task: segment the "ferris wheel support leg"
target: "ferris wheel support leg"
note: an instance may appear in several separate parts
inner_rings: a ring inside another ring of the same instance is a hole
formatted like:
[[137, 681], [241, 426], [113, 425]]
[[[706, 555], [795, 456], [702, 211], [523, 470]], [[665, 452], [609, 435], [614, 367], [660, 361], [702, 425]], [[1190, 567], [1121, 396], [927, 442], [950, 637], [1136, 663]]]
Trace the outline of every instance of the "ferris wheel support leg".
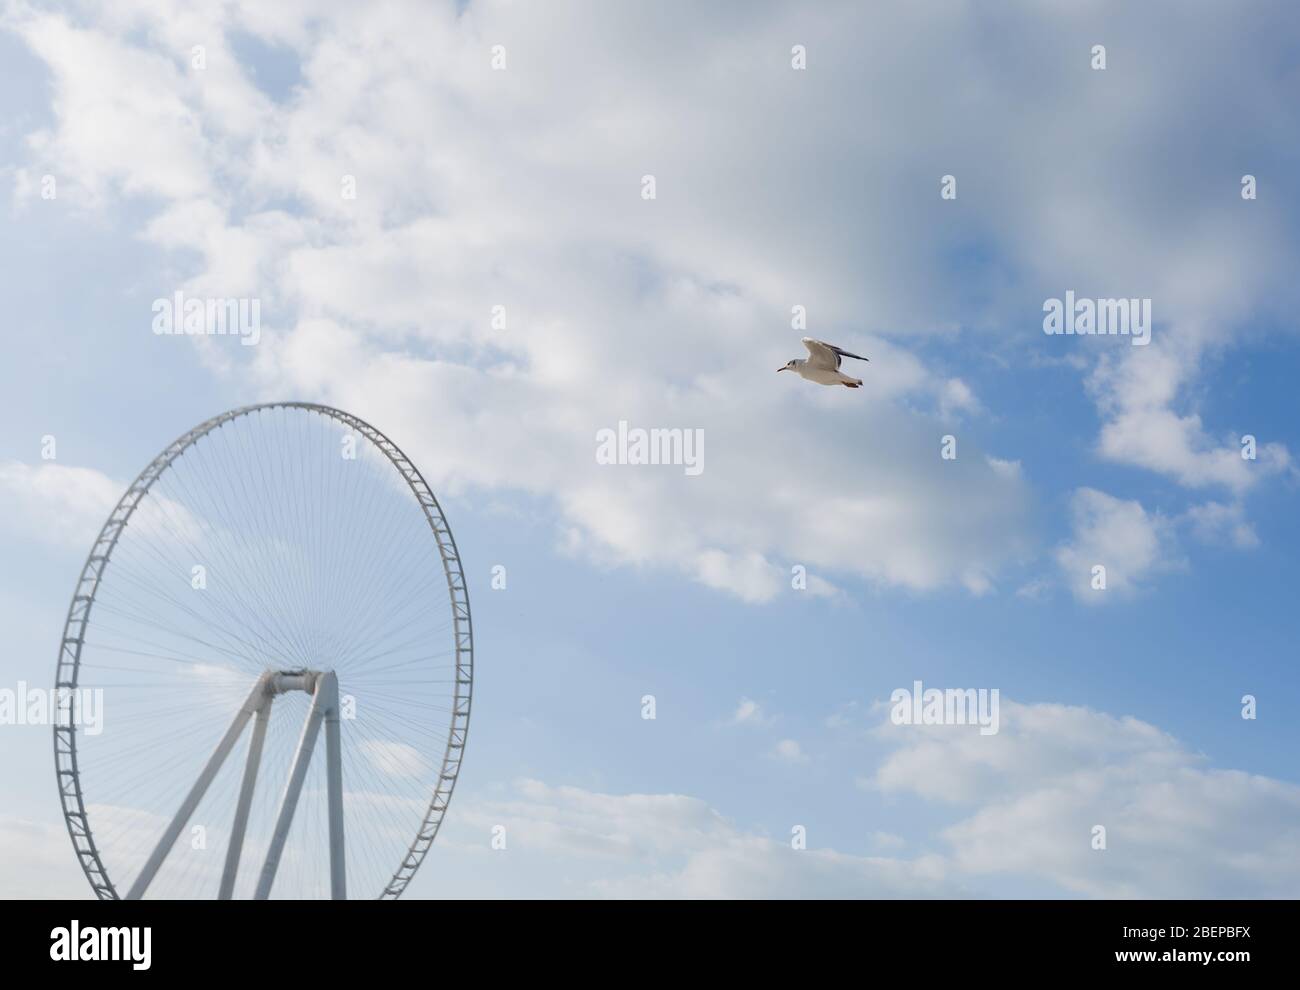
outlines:
[[270, 678], [265, 673], [260, 678], [211, 756], [126, 895], [126, 899], [139, 899], [145, 892], [172, 848], [177, 838], [198, 805], [238, 738], [245, 724], [261, 705], [269, 690]]
[[256, 712], [243, 777], [230, 837], [218, 895], [218, 899], [230, 899], [233, 895], [233, 890], [238, 871], [247, 824], [273, 699], [273, 692], [267, 691]]
[[313, 751], [325, 712], [325, 698], [322, 689], [325, 675], [316, 679], [312, 703], [303, 728], [263, 866], [254, 895], [255, 899], [268, 899], [272, 887]]
[[331, 899], [346, 899], [346, 868], [344, 834], [341, 751], [340, 712], [337, 679], [332, 671], [322, 675], [317, 689], [324, 694], [327, 771], [328, 828], [331, 889]]

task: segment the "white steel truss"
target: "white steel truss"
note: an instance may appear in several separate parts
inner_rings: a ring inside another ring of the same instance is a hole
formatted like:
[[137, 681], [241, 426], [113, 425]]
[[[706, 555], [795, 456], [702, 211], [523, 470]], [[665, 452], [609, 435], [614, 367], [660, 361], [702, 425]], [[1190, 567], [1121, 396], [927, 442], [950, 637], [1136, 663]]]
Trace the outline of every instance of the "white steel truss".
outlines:
[[127, 893], [126, 899], [141, 899], [250, 719], [255, 719], [218, 897], [226, 900], [232, 896], [271, 705], [275, 696], [290, 690], [304, 690], [313, 697], [281, 802], [272, 836], [254, 894], [255, 900], [269, 897], [321, 725], [326, 727], [329, 867], [332, 899], [346, 899], [339, 699], [337, 679], [333, 672], [301, 671], [266, 672], [260, 678], [196, 780]]

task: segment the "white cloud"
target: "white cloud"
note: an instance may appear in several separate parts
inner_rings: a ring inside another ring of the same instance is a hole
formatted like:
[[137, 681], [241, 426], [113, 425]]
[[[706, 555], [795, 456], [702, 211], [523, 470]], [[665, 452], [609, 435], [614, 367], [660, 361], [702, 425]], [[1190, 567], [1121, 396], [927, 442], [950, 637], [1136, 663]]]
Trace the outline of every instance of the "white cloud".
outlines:
[[[23, 537], [67, 548], [88, 550], [127, 486], [92, 468], [66, 466], [55, 462], [43, 462], [35, 466], [16, 461], [0, 462], [0, 516], [13, 531]], [[132, 531], [162, 541], [181, 540], [195, 547], [202, 546], [205, 538], [215, 532], [182, 504], [151, 489], [149, 497], [139, 503], [131, 518]]]
[[[831, 596], [836, 573], [919, 590], [958, 586], [983, 594], [999, 568], [1029, 552], [1033, 538], [1021, 530], [1028, 489], [974, 456], [940, 475], [935, 469], [933, 416], [979, 408], [965, 381], [930, 369], [904, 346], [857, 329], [841, 341], [873, 358], [864, 395], [834, 396], [774, 378], [773, 369], [798, 348], [798, 332], [760, 336], [797, 299], [820, 325], [863, 315], [844, 305], [826, 266], [848, 272], [839, 244], [792, 248], [785, 209], [760, 192], [772, 177], [754, 176], [719, 196], [718, 178], [745, 174], [710, 162], [766, 160], [740, 145], [689, 125], [733, 100], [699, 107], [693, 94], [716, 54], [709, 44], [646, 46], [648, 25], [606, 7], [546, 19], [492, 3], [476, 4], [461, 17], [416, 5], [362, 17], [343, 8], [319, 15], [310, 33], [277, 20], [272, 33], [300, 55], [303, 87], [289, 104], [272, 104], [238, 73], [217, 29], [183, 19], [165, 38], [143, 31], [151, 5], [142, 3], [74, 29], [58, 15], [16, 14], [8, 22], [48, 62], [55, 82], [55, 122], [33, 147], [33, 157], [75, 161], [88, 189], [159, 197], [144, 237], [197, 260], [187, 290], [263, 297], [292, 314], [288, 329], [268, 328], [252, 360], [262, 392], [326, 398], [372, 419], [409, 449], [441, 488], [507, 490], [552, 498], [569, 546], [603, 563], [665, 567], [749, 602], [768, 601], [788, 587], [788, 560], [810, 568], [809, 591]], [[622, 419], [649, 426], [702, 428], [708, 440], [704, 475], [594, 465], [593, 433]], [[590, 47], [587, 72], [619, 68], [597, 92], [573, 74], [539, 70], [537, 52]], [[745, 47], [785, 37], [779, 20], [724, 15]], [[792, 100], [785, 75], [728, 82], [751, 90], [752, 113], [768, 116], [763, 96]], [[110, 100], [102, 83], [137, 45], [149, 70]], [[674, 85], [643, 91], [631, 69], [651, 54], [674, 63]], [[207, 75], [184, 67], [182, 39], [212, 36]], [[514, 57], [507, 73], [491, 73], [484, 38], [508, 36]], [[175, 155], [133, 167], [134, 154], [161, 133], [176, 141]], [[651, 159], [663, 196], [649, 205], [637, 193]], [[795, 215], [813, 224], [827, 207], [800, 192]], [[840, 16], [818, 15], [802, 24], [833, 37]], [[507, 306], [508, 330], [488, 329], [493, 305]], [[343, 174], [357, 177], [357, 200], [339, 196]], [[300, 215], [264, 209], [266, 202], [297, 202]], [[879, 250], [891, 258], [898, 246], [882, 232]], [[133, 155], [105, 146], [104, 127]], [[704, 206], [718, 215], [701, 226]]]
[[429, 773], [429, 767], [425, 758], [416, 748], [408, 744], [393, 741], [373, 740], [362, 740], [359, 744], [362, 753], [370, 763], [383, 776], [419, 779], [426, 778]]
[[[1230, 212], [1189, 177], [1184, 135], [1214, 130], [1226, 147], [1274, 88], [1270, 59], [1234, 48], [1227, 10], [1197, 20], [1179, 51], [1215, 50], [1238, 82], [1230, 100], [1206, 78], [1197, 56], [1125, 65], [1123, 94], [1091, 72], [1060, 72], [1059, 51], [1078, 37], [1076, 16], [1026, 2], [1017, 11], [1018, 61], [993, 74], [969, 53], [984, 50], [984, 27], [967, 11], [917, 4], [874, 13], [847, 4], [809, 11], [734, 4], [692, 11], [696, 30], [685, 38], [670, 7], [641, 15], [607, 3], [548, 12], [484, 0], [464, 10], [399, 2], [377, 10], [234, 4], [195, 13], [169, 0], [139, 0], [70, 20], [16, 5], [5, 20], [51, 67], [55, 123], [31, 139], [31, 171], [58, 162], [96, 199], [111, 191], [144, 197], [154, 213], [142, 236], [194, 262], [186, 287], [265, 297], [285, 314], [249, 359], [260, 392], [334, 400], [396, 434], [443, 488], [522, 492], [552, 500], [569, 547], [607, 563], [664, 568], [756, 603], [784, 589], [786, 561], [905, 589], [991, 591], [1000, 572], [1042, 548], [1025, 522], [1033, 497], [1012, 461], [984, 461], [966, 436], [961, 459], [938, 472], [933, 448], [942, 419], [983, 408], [964, 369], [939, 367], [914, 352], [956, 330], [996, 331], [1039, 314], [1038, 286], [1100, 285], [1099, 294], [1152, 294], [1158, 327], [1148, 348], [1113, 339], [1034, 338], [1035, 352], [1087, 346], [1103, 457], [1240, 494], [1261, 476], [1291, 469], [1286, 448], [1266, 441], [1256, 463], [1241, 462], [1223, 427], [1204, 425], [1185, 393], [1261, 299], [1283, 311], [1294, 296], [1295, 245], [1280, 214]], [[618, 420], [706, 429], [709, 458], [700, 478], [627, 468], [594, 470], [591, 435]], [[860, 395], [819, 389], [771, 373], [798, 349], [791, 305], [807, 305], [811, 331], [871, 356]], [[282, 47], [300, 64], [301, 87], [280, 104], [262, 94], [223, 39], [235, 25]], [[961, 221], [932, 193], [928, 205], [909, 190], [937, 162], [961, 178]], [[998, 261], [971, 281], [935, 262], [975, 243]], [[1136, 8], [1115, 13], [1134, 46], [1158, 39], [1165, 26], [1156, 14]], [[895, 44], [865, 60], [839, 43], [869, 22]], [[794, 32], [816, 53], [816, 70], [793, 74], [781, 59]], [[1037, 167], [1038, 149], [1079, 144], [1096, 154]], [[196, 36], [208, 43], [208, 69], [192, 71], [183, 58]], [[491, 71], [489, 45], [508, 38], [509, 70]], [[660, 198], [642, 201], [638, 181], [655, 173]], [[494, 305], [507, 307], [508, 329], [488, 329]], [[357, 199], [341, 198], [341, 176], [357, 178]], [[808, 154], [834, 132], [836, 155]], [[1198, 128], [1168, 107], [1196, 108]], [[988, 158], [990, 132], [1004, 153]]]
[[0, 514], [14, 531], [24, 536], [67, 547], [87, 549], [121, 495], [123, 487], [97, 470], [45, 462], [35, 466], [16, 461], [0, 462], [0, 499], [5, 511]]
[[892, 833], [881, 831], [874, 831], [868, 837], [869, 841], [878, 849], [891, 851], [900, 849], [906, 846], [907, 842], [903, 837]]
[[[776, 839], [736, 827], [701, 800], [674, 794], [603, 794], [572, 787], [554, 787], [535, 780], [520, 781], [506, 798], [467, 801], [452, 826], [457, 855], [478, 855], [474, 873], [494, 877], [497, 870], [517, 890], [534, 870], [559, 864], [570, 885], [570, 892], [579, 896], [702, 898], [895, 897], [954, 896], [961, 888], [946, 885], [942, 863], [936, 856], [907, 860], [849, 855], [821, 846], [809, 836], [806, 849], [795, 849], [789, 838]], [[508, 846], [505, 852], [489, 851], [487, 838], [498, 824], [504, 828]]]
[[760, 703], [749, 698], [743, 696], [729, 722], [734, 725], [748, 725], [759, 726], [767, 724], [770, 720], [764, 711]]
[[[1126, 597], [1143, 588], [1149, 577], [1178, 564], [1171, 523], [1159, 514], [1148, 513], [1138, 501], [1119, 499], [1090, 487], [1075, 490], [1070, 503], [1072, 533], [1069, 541], [1056, 549], [1056, 559], [1066, 583], [1079, 601], [1091, 604], [1101, 604], [1116, 598]], [[1094, 588], [1094, 570], [1098, 565], [1105, 568], [1105, 589]]]
[[942, 383], [939, 394], [939, 407], [941, 418], [948, 419], [960, 414], [975, 412], [980, 409], [980, 405], [971, 388], [959, 378], [951, 378]]
[[1227, 504], [1212, 501], [1189, 507], [1186, 516], [1197, 538], [1210, 543], [1227, 543], [1240, 549], [1251, 549], [1257, 547], [1260, 542], [1254, 527], [1246, 520], [1244, 510], [1240, 503]]
[[177, 64], [159, 52], [144, 50], [115, 36], [115, 32], [73, 27], [65, 17], [35, 12], [23, 5], [8, 7], [1, 23], [18, 32], [35, 53], [50, 64], [58, 128], [29, 135], [29, 145], [43, 161], [60, 163], [54, 174], [63, 179], [59, 197], [88, 205], [102, 202], [113, 191], [175, 199], [213, 194], [204, 125], [193, 103], [199, 88], [182, 74]]
[[781, 586], [782, 572], [764, 558], [761, 554], [753, 553], [738, 557], [719, 550], [707, 550], [699, 553], [696, 574], [697, 579], [706, 586], [717, 589], [730, 591], [746, 601], [761, 602], [775, 597]]
[[[905, 840], [891, 832], [864, 832], [863, 842], [891, 856], [860, 856], [820, 847], [809, 829], [806, 850], [794, 851], [787, 837], [772, 837], [739, 828], [700, 800], [681, 795], [606, 794], [524, 780], [508, 797], [467, 801], [454, 828], [458, 853], [485, 850], [491, 825], [504, 824], [512, 848], [524, 854], [498, 866], [515, 877], [557, 860], [577, 895], [697, 897], [895, 897], [980, 895], [992, 882], [1032, 883], [1045, 897], [1061, 893], [1097, 897], [1286, 897], [1300, 884], [1300, 787], [1270, 778], [1214, 768], [1171, 736], [1138, 719], [1056, 704], [1023, 704], [1003, 699], [999, 733], [985, 736], [974, 726], [899, 726], [883, 717], [870, 736], [891, 747], [862, 785], [898, 800], [910, 796], [925, 802], [938, 824], [934, 834]], [[1092, 849], [1094, 825], [1106, 826], [1107, 849]], [[896, 853], [906, 845], [918, 851], [905, 859]], [[478, 863], [499, 863], [488, 853]]]
[[1255, 460], [1242, 458], [1241, 433], [1216, 439], [1209, 435], [1196, 411], [1175, 412], [1180, 395], [1195, 376], [1204, 349], [1196, 343], [1155, 341], [1146, 347], [1134, 348], [1119, 358], [1103, 356], [1089, 378], [1089, 385], [1105, 417], [1098, 443], [1100, 453], [1107, 459], [1159, 472], [1190, 488], [1221, 487], [1237, 495], [1245, 492], [1264, 478], [1293, 470], [1291, 455], [1284, 445], [1274, 442], [1260, 442]]
[[1018, 479], [1021, 475], [1022, 471], [1022, 466], [1020, 460], [1009, 460], [996, 458], [990, 455], [986, 455], [986, 462], [998, 473], [1006, 477]]
[[[1290, 897], [1300, 882], [1300, 787], [1261, 776], [1206, 767], [1205, 759], [1149, 724], [1081, 708], [1047, 704], [1025, 705], [1003, 700], [1001, 732], [988, 737], [962, 727], [882, 725], [878, 734], [900, 747], [885, 760], [871, 780], [871, 786], [970, 809], [970, 815], [942, 829], [953, 871], [975, 878], [1002, 874], [1049, 880], [1076, 894], [1100, 897]], [[1106, 827], [1107, 849], [1092, 849], [1093, 826]]]
[[808, 757], [797, 740], [791, 739], [782, 739], [776, 744], [773, 750], [773, 757], [781, 761], [792, 764], [807, 763]]
[[913, 898], [962, 896], [962, 889], [947, 885], [942, 862], [937, 856], [908, 861], [892, 858], [849, 855], [830, 849], [792, 850], [789, 845], [764, 838], [735, 836], [723, 845], [693, 853], [679, 872], [645, 877], [628, 877], [597, 883], [595, 889], [609, 896], [748, 899], [797, 898], [841, 899], [848, 898]]
[[1045, 578], [1033, 578], [1017, 588], [1015, 593], [1017, 597], [1033, 601], [1041, 600], [1052, 586], [1052, 582]]
[[[908, 839], [882, 830], [863, 832], [863, 844], [886, 855], [851, 854], [821, 845], [815, 828], [790, 824], [788, 834], [771, 835], [738, 826], [700, 799], [680, 794], [612, 794], [524, 779], [490, 794], [462, 795], [435, 849], [468, 865], [466, 894], [482, 897], [485, 883], [501, 897], [526, 894], [621, 897], [732, 898], [965, 896], [985, 894], [993, 881], [1030, 882], [1047, 897], [1060, 892], [1096, 897], [1287, 897], [1300, 882], [1300, 787], [1270, 778], [1208, 767], [1205, 759], [1149, 723], [1070, 706], [1002, 700], [999, 734], [983, 736], [975, 726], [899, 726], [883, 718], [870, 735], [891, 747], [862, 785], [898, 800], [910, 797], [927, 802], [937, 832]], [[24, 850], [0, 872], [0, 894], [8, 896], [84, 895], [63, 828], [0, 816], [0, 848]], [[1107, 849], [1092, 848], [1093, 826], [1106, 826]], [[797, 850], [790, 840], [800, 827], [807, 847]], [[493, 850], [491, 840], [499, 831], [506, 839], [505, 850]], [[918, 850], [906, 858], [897, 853], [906, 846]]]

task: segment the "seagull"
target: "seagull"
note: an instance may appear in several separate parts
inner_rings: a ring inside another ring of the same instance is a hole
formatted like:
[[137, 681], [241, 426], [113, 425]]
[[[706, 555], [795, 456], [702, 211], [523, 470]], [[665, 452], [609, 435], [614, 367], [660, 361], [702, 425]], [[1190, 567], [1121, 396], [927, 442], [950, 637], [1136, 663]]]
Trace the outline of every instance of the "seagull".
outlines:
[[847, 357], [865, 361], [869, 359], [846, 351], [836, 346], [804, 336], [802, 342], [810, 354], [808, 359], [793, 359], [777, 371], [793, 370], [806, 380], [825, 385], [834, 385], [839, 384], [852, 388], [858, 388], [863, 384], [862, 380], [850, 377], [839, 371], [842, 358]]

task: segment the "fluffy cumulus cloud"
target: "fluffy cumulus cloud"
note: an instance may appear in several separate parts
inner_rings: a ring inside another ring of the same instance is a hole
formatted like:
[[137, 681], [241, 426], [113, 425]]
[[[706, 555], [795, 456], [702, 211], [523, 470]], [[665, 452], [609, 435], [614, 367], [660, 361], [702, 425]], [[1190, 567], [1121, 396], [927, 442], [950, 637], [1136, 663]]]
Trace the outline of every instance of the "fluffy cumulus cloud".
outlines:
[[[466, 802], [452, 831], [458, 852], [476, 855], [475, 873], [500, 871], [518, 885], [543, 863], [560, 863], [579, 896], [700, 898], [887, 897], [938, 896], [955, 893], [945, 882], [943, 865], [938, 857], [920, 857], [915, 860], [845, 854], [810, 841], [802, 849], [794, 836], [774, 837], [738, 827], [700, 799], [674, 794], [605, 794], [574, 787], [555, 787], [532, 779], [516, 782], [503, 797]], [[505, 839], [505, 849], [489, 851], [484, 840], [463, 845], [471, 832], [486, 837], [494, 827]]]
[[[1000, 566], [1026, 552], [1024, 483], [973, 457], [941, 474], [935, 453], [936, 420], [979, 410], [973, 390], [881, 336], [893, 314], [859, 306], [863, 293], [836, 286], [866, 253], [894, 254], [885, 233], [826, 240], [828, 201], [789, 181], [786, 141], [763, 124], [772, 98], [794, 119], [826, 93], [796, 94], [782, 62], [756, 56], [785, 50], [788, 26], [769, 10], [717, 9], [685, 36], [670, 13], [588, 5], [545, 13], [516, 5], [381, 5], [362, 12], [343, 6], [298, 27], [248, 8], [180, 17], [164, 32], [140, 31], [173, 4], [132, 3], [74, 18], [12, 6], [6, 20], [51, 67], [57, 124], [31, 138], [34, 160], [73, 161], [83, 200], [97, 202], [107, 190], [152, 197], [158, 206], [143, 236], [201, 260], [183, 289], [225, 297], [257, 294], [278, 317], [250, 369], [265, 394], [320, 397], [373, 418], [415, 452], [438, 486], [505, 488], [553, 498], [567, 546], [610, 562], [659, 565], [752, 602], [770, 599], [787, 583], [792, 564], [923, 590], [953, 583], [984, 592]], [[792, 306], [807, 306], [813, 326], [872, 356], [873, 387], [853, 404], [773, 379], [772, 369], [802, 348], [790, 326]], [[596, 465], [594, 434], [622, 420], [634, 426], [703, 429], [706, 440], [703, 473]], [[257, 88], [255, 66], [240, 66], [229, 38], [235, 21], [298, 61], [301, 86], [278, 101]], [[830, 38], [849, 12], [815, 16], [812, 31]], [[641, 199], [642, 175], [656, 175], [658, 199]], [[742, 115], [721, 131], [710, 123], [739, 105]], [[505, 45], [506, 70], [491, 69], [492, 45]], [[845, 191], [858, 180], [837, 170], [827, 178]], [[164, 139], [175, 153], [134, 154]], [[204, 44], [204, 69], [193, 67], [192, 45]], [[815, 574], [808, 587], [829, 594], [833, 586]], [[135, 47], [145, 72], [127, 72]]]
[[[1252, 550], [1260, 545], [1260, 539], [1240, 500], [1225, 504], [1217, 501], [1193, 504], [1175, 518], [1144, 507], [1139, 501], [1123, 499], [1089, 487], [1073, 491], [1067, 507], [1071, 528], [1068, 538], [1055, 548], [1055, 556], [1062, 582], [1079, 601], [1094, 605], [1126, 600], [1144, 589], [1152, 588], [1158, 575], [1185, 567], [1184, 536], [1189, 536], [1202, 543]], [[1042, 589], [1032, 585], [1019, 589], [1026, 597], [1035, 597]], [[1096, 567], [1104, 567], [1105, 588], [1101, 587]]]
[[[1213, 50], [1235, 80], [1230, 104], [1203, 65], [1141, 57], [1169, 28], [1155, 13], [1114, 10], [1124, 25], [1107, 74], [1084, 69], [1088, 16], [1027, 3], [988, 18], [1024, 35], [1011, 62], [980, 55], [989, 26], [966, 4], [900, 5], [883, 13], [856, 4], [653, 6], [387, 3], [363, 6], [233, 3], [196, 12], [177, 0], [138, 0], [53, 14], [17, 0], [2, 18], [49, 66], [54, 122], [28, 138], [31, 175], [60, 163], [70, 202], [91, 206], [114, 194], [135, 197], [153, 212], [140, 236], [189, 260], [186, 292], [264, 300], [264, 339], [251, 355], [205, 346], [213, 368], [248, 376], [261, 394], [329, 400], [374, 420], [415, 454], [437, 485], [453, 489], [506, 489], [551, 499], [565, 546], [606, 562], [662, 567], [753, 602], [772, 598], [800, 563], [824, 593], [837, 573], [902, 588], [992, 590], [1007, 566], [1037, 551], [1028, 486], [1004, 450], [982, 451], [971, 433], [957, 463], [939, 463], [936, 438], [990, 408], [957, 368], [916, 357], [959, 327], [978, 332], [1027, 327], [1014, 346], [1097, 345], [1091, 384], [1102, 417], [1101, 454], [1239, 494], [1258, 476], [1288, 464], [1286, 449], [1267, 443], [1252, 474], [1185, 405], [1203, 355], [1222, 347], [1255, 298], [1288, 299], [1294, 247], [1276, 213], [1233, 211], [1188, 178], [1187, 136], [1166, 108], [1192, 105], [1229, 139], [1267, 118], [1268, 63], [1226, 45], [1217, 10], [1179, 27], [1187, 54]], [[1155, 343], [1117, 358], [1119, 342], [1046, 339], [1035, 329], [1042, 297], [1066, 290], [1156, 297]], [[704, 429], [704, 472], [595, 465], [594, 434], [625, 419], [633, 426]], [[823, 392], [772, 371], [800, 350], [791, 307], [806, 306], [809, 331], [872, 357], [861, 393]], [[957, 202], [936, 195], [941, 174], [958, 176]], [[807, 46], [809, 70], [790, 70], [793, 42]], [[1088, 147], [1088, 155], [1045, 155], [1051, 147]], [[644, 175], [655, 177], [656, 199], [642, 199]]]
[[1194, 374], [1200, 354], [1199, 347], [1159, 341], [1144, 348], [1136, 348], [1120, 359], [1102, 358], [1088, 382], [1105, 417], [1098, 443], [1099, 454], [1112, 461], [1151, 469], [1193, 489], [1215, 487], [1240, 495], [1268, 476], [1295, 473], [1290, 454], [1284, 445], [1274, 442], [1257, 443], [1254, 457], [1243, 457], [1242, 434], [1225, 433], [1222, 437], [1211, 436], [1196, 411], [1178, 411], [1178, 399]]
[[[1047, 879], [1073, 894], [1102, 897], [1291, 897], [1300, 882], [1300, 787], [1257, 775], [1208, 767], [1206, 759], [1151, 725], [1132, 718], [1117, 718], [1084, 708], [1049, 704], [1026, 705], [1003, 701], [999, 734], [984, 737], [966, 727], [884, 725], [878, 733], [898, 746], [867, 784], [893, 794], [909, 793], [963, 811], [963, 818], [941, 829], [949, 868], [972, 882], [998, 874]], [[1095, 827], [1105, 828], [1105, 849], [1094, 848]]]
[[[859, 785], [897, 801], [909, 798], [924, 802], [937, 824], [932, 836], [904, 844], [889, 834], [862, 832], [869, 855], [826, 848], [808, 831], [801, 850], [795, 834], [773, 835], [741, 827], [701, 800], [679, 794], [609, 794], [524, 780], [489, 798], [478, 795], [464, 804], [450, 834], [452, 845], [475, 861], [474, 873], [501, 871], [502, 883], [521, 885], [545, 863], [559, 863], [577, 895], [696, 897], [823, 897], [982, 896], [999, 883], [1032, 883], [1039, 894], [1103, 897], [1285, 897], [1300, 883], [1300, 786], [1237, 771], [1216, 769], [1173, 737], [1140, 720], [1057, 704], [1024, 704], [1003, 700], [998, 734], [982, 736], [976, 726], [898, 726], [886, 720], [869, 733], [887, 749]], [[489, 850], [489, 836], [503, 828], [508, 856]], [[1105, 829], [1105, 849], [1096, 848], [1097, 825]]]
[[76, 549], [88, 548], [121, 494], [123, 487], [99, 471], [47, 462], [36, 465], [10, 461], [0, 463], [0, 501], [6, 526], [22, 536]]
[[1072, 529], [1070, 540], [1057, 548], [1056, 558], [1065, 583], [1080, 601], [1095, 604], [1129, 596], [1143, 588], [1151, 576], [1175, 565], [1177, 551], [1172, 523], [1157, 513], [1148, 512], [1138, 501], [1120, 499], [1092, 488], [1083, 488], [1073, 492], [1069, 507]]
[[[15, 537], [65, 549], [87, 551], [128, 486], [95, 469], [61, 464], [51, 460], [32, 465], [20, 461], [0, 461], [0, 527]], [[155, 492], [138, 506], [131, 518], [132, 527], [168, 539], [182, 539], [197, 548], [207, 536], [219, 532], [180, 502]]]

